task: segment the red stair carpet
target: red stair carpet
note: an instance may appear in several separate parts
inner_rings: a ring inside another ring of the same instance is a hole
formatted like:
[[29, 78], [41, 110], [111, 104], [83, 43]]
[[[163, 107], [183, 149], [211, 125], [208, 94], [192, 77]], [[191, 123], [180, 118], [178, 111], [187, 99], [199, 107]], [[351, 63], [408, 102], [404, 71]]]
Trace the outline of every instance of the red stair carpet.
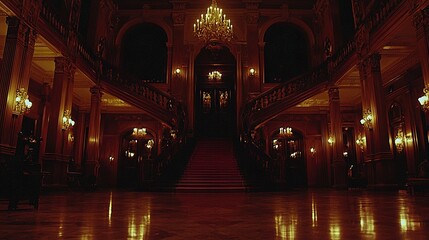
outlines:
[[176, 192], [244, 192], [246, 189], [233, 152], [233, 145], [231, 140], [223, 139], [202, 139], [197, 142], [186, 169], [180, 181], [176, 186]]

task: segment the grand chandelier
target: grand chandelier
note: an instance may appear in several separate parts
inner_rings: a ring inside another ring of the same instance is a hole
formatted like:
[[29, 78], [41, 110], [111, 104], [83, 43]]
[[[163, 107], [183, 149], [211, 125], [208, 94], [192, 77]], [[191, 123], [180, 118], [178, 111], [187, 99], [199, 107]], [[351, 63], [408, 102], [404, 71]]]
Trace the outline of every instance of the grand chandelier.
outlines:
[[233, 27], [231, 23], [230, 19], [226, 19], [226, 15], [222, 13], [222, 9], [217, 7], [217, 3], [216, 0], [212, 0], [210, 7], [207, 8], [207, 14], [201, 14], [201, 18], [196, 20], [196, 22], [193, 27], [194, 35], [205, 42], [219, 42], [219, 41], [223, 42], [230, 41], [233, 36]]

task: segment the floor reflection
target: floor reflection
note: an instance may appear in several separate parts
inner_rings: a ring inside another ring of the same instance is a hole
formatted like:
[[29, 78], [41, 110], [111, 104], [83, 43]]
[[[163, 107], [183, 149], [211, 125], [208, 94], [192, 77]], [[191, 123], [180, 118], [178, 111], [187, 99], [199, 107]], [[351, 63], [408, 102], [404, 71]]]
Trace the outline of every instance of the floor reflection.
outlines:
[[109, 191], [89, 192], [55, 192], [41, 196], [39, 210], [35, 211], [25, 204], [20, 204], [18, 211], [7, 211], [7, 201], [0, 202], [1, 213], [0, 218], [0, 239], [280, 239], [425, 239], [429, 228], [429, 208], [427, 204], [429, 196], [410, 196], [406, 194], [394, 192], [383, 192], [318, 190], [304, 190], [279, 193], [158, 193]]

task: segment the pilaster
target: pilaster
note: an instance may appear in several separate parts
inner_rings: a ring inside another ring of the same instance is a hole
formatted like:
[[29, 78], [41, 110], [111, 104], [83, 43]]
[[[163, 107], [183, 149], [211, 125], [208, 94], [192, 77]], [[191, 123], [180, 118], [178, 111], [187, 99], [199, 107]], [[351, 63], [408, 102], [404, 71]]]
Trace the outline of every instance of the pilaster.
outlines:
[[342, 126], [342, 122], [340, 106], [339, 88], [330, 88], [328, 92], [329, 96], [330, 132], [332, 139], [333, 137], [332, 148], [332, 156], [331, 165], [333, 180], [333, 187], [338, 188], [346, 188], [346, 177], [347, 175], [346, 166], [343, 155], [343, 149]]
[[101, 121], [101, 97], [102, 95], [100, 87], [93, 87], [90, 89], [91, 95], [91, 101], [89, 123], [88, 135], [87, 144], [88, 142], [87, 149], [87, 157], [85, 165], [85, 170], [86, 174], [91, 175], [93, 174], [94, 167], [98, 164], [99, 160], [100, 152], [100, 141], [101, 125], [100, 127]]
[[390, 187], [395, 185], [395, 165], [390, 147], [389, 138], [388, 121], [384, 101], [381, 71], [380, 66], [380, 61], [381, 57], [379, 53], [375, 53], [362, 60], [360, 64], [359, 63], [362, 94], [362, 100], [363, 116], [371, 115], [371, 119], [368, 124], [365, 125], [365, 130], [367, 149], [365, 160], [369, 186], [376, 187]]

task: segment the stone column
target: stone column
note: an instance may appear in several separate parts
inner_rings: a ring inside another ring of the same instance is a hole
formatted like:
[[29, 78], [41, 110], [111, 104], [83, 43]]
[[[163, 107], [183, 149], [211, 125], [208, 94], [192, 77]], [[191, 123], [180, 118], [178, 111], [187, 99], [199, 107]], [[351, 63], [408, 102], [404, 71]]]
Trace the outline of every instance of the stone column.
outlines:
[[338, 188], [342, 188], [346, 187], [346, 177], [347, 175], [346, 166], [343, 155], [343, 149], [342, 126], [342, 122], [340, 106], [339, 88], [330, 88], [328, 92], [329, 96], [330, 123], [330, 135], [333, 139], [332, 148], [332, 158], [331, 162], [332, 176], [333, 181], [332, 183], [333, 187]]
[[389, 139], [388, 122], [384, 101], [384, 92], [382, 84], [382, 78], [380, 68], [380, 54], [376, 53], [364, 59], [359, 64], [361, 84], [362, 94], [362, 102], [363, 114], [371, 114], [372, 118], [371, 123], [365, 129], [367, 149], [365, 162], [369, 186], [375, 187], [379, 187], [395, 186], [395, 166], [392, 153], [390, 149]]
[[90, 89], [91, 95], [91, 102], [90, 111], [89, 124], [87, 144], [87, 156], [85, 166], [85, 172], [88, 176], [93, 174], [94, 167], [98, 164], [99, 160], [100, 150], [100, 139], [101, 125], [100, 127], [101, 121], [101, 97], [102, 95], [100, 87], [93, 87]]

